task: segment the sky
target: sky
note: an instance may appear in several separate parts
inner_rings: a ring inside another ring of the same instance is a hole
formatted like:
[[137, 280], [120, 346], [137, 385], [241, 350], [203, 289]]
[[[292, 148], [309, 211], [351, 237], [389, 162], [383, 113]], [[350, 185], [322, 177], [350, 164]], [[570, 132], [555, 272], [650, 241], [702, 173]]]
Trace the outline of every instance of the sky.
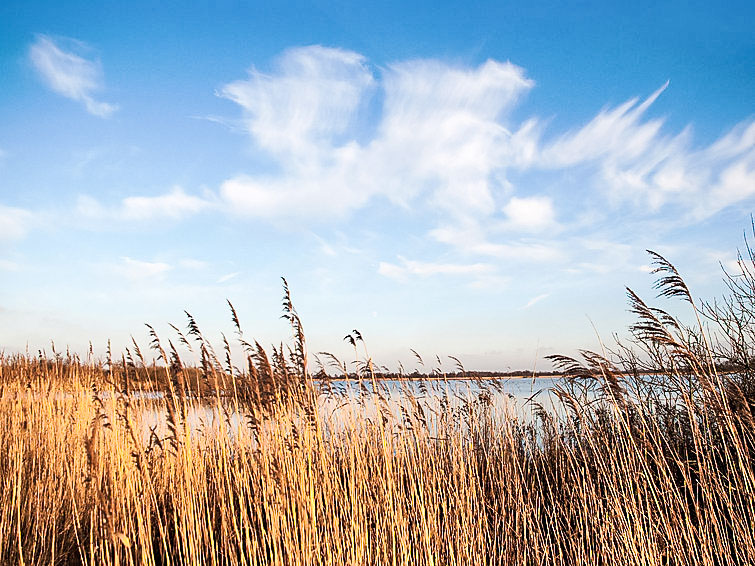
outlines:
[[661, 253], [676, 265], [697, 297], [708, 300], [723, 294], [722, 267], [733, 269], [755, 206], [755, 4], [742, 2], [547, 3], [543, 2], [231, 2], [167, 3], [15, 2], [0, 3], [0, 349], [8, 353], [46, 349], [104, 352], [108, 339], [119, 352], [134, 338], [146, 351], [148, 322], [167, 340], [190, 312], [211, 341], [234, 333], [226, 299], [234, 304], [246, 335], [268, 345], [287, 340], [290, 331], [281, 317], [282, 277], [287, 279], [312, 352], [329, 351], [348, 361], [352, 355], [343, 335], [358, 328], [373, 359], [390, 368], [416, 366], [410, 348], [452, 372], [457, 356], [469, 370], [545, 369], [544, 355], [595, 349], [628, 332], [627, 285], [659, 307], [689, 311], [656, 299], [647, 248]]

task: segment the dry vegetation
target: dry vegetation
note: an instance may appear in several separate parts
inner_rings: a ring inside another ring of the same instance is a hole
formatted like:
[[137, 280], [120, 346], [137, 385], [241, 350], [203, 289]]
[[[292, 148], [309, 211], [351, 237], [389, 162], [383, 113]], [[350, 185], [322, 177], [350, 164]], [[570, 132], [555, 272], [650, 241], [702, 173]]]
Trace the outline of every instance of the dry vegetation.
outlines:
[[[565, 410], [557, 417], [537, 406], [535, 421], [496, 417], [485, 394], [454, 410], [441, 396], [430, 400], [408, 393], [399, 417], [391, 411], [378, 383], [370, 384], [374, 369], [368, 357], [357, 368], [366, 383], [357, 397], [347, 397], [312, 382], [301, 324], [286, 292], [283, 311], [293, 327], [292, 347], [275, 348], [269, 357], [257, 343], [247, 342], [231, 309], [246, 367], [234, 368], [228, 342], [217, 356], [190, 317], [186, 334], [176, 329], [181, 348], [191, 347], [201, 362], [187, 369], [172, 343], [162, 344], [153, 331], [151, 347], [159, 363], [146, 363], [136, 343], [118, 360], [80, 360], [73, 356], [12, 355], [0, 358], [0, 480], [4, 488], [0, 509], [0, 563], [5, 564], [353, 564], [407, 565], [486, 564], [746, 564], [755, 561], [755, 440], [752, 354], [755, 343], [755, 264], [751, 253], [739, 261], [744, 274], [728, 277], [729, 293], [725, 302], [696, 306], [674, 267], [655, 255], [660, 293], [688, 302], [695, 326], [687, 327], [630, 292], [631, 307], [638, 316], [632, 348], [619, 344], [613, 352], [552, 359], [568, 375], [557, 394]], [[336, 427], [320, 407], [318, 396], [352, 404], [351, 416]], [[149, 426], [150, 410], [163, 415], [163, 424]], [[363, 409], [369, 402], [379, 410], [369, 418]], [[211, 423], [191, 416], [215, 414]]]

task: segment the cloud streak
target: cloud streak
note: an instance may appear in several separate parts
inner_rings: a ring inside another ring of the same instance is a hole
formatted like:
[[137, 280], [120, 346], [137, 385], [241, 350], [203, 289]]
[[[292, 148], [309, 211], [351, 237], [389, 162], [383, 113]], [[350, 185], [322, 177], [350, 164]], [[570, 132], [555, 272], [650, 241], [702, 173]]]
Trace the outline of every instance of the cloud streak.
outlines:
[[548, 293], [544, 293], [536, 296], [530, 299], [522, 308], [524, 310], [528, 309], [532, 307], [536, 304], [544, 300], [551, 295]]
[[[677, 225], [692, 225], [727, 208], [752, 206], [755, 195], [755, 120], [745, 120], [707, 145], [695, 144], [692, 127], [670, 132], [662, 118], [648, 116], [653, 104], [669, 88], [668, 82], [643, 99], [638, 97], [598, 111], [592, 118], [563, 132], [549, 132], [545, 121], [534, 115], [516, 120], [514, 112], [535, 84], [524, 69], [511, 63], [489, 60], [473, 67], [424, 58], [374, 67], [358, 52], [312, 45], [284, 51], [268, 72], [252, 67], [246, 77], [220, 87], [217, 94], [240, 108], [241, 123], [256, 151], [266, 153], [273, 163], [263, 172], [245, 172], [224, 179], [216, 190], [194, 195], [178, 186], [158, 195], [132, 195], [110, 207], [87, 195], [78, 198], [78, 218], [128, 223], [187, 219], [207, 211], [300, 227], [344, 225], [370, 206], [385, 210], [385, 206], [404, 214], [403, 225], [395, 225], [444, 259], [434, 262], [432, 255], [379, 263], [379, 273], [398, 280], [436, 275], [493, 278], [503, 264], [568, 264], [576, 271], [592, 272], [623, 264], [626, 252], [592, 250], [586, 241], [594, 238], [597, 223], [616, 214], [662, 223], [671, 215]], [[46, 36], [39, 36], [29, 55], [53, 89], [97, 111], [93, 92], [102, 85], [100, 64], [63, 49]], [[31, 215], [0, 208], [0, 218], [9, 218], [0, 229], [0, 239], [20, 238], [27, 232]], [[323, 244], [323, 253], [333, 255], [335, 250]], [[583, 260], [600, 255], [602, 261]]]
[[0, 205], [0, 242], [15, 240], [25, 237], [29, 231], [34, 220], [34, 216], [30, 211], [15, 207], [9, 207]]
[[[248, 79], [228, 84], [218, 94], [237, 103], [242, 109], [247, 129], [255, 144], [278, 159], [281, 172], [272, 176], [239, 175], [222, 183], [220, 195], [237, 213], [266, 218], [293, 216], [342, 217], [366, 205], [372, 198], [383, 197], [398, 205], [407, 205], [422, 195], [444, 211], [490, 212], [494, 207], [492, 174], [504, 156], [510, 134], [500, 120], [513, 108], [516, 100], [532, 86], [521, 68], [511, 64], [491, 61], [472, 69], [454, 67], [435, 61], [414, 61], [392, 65], [383, 70], [378, 82], [361, 55], [347, 51], [316, 46], [289, 50], [282, 55], [272, 75], [252, 69]], [[364, 137], [365, 129], [373, 131], [371, 137]]]
[[206, 200], [199, 197], [187, 194], [181, 187], [175, 187], [167, 194], [150, 197], [144, 196], [134, 196], [123, 199], [121, 213], [125, 219], [143, 220], [157, 218], [179, 218], [193, 215], [209, 207], [210, 203]]
[[124, 256], [115, 267], [115, 272], [134, 282], [149, 282], [162, 280], [173, 267], [167, 263], [161, 262], [154, 262], [138, 260]]
[[[564, 249], [552, 235], [583, 225], [581, 218], [602, 217], [609, 208], [653, 216], [672, 209], [679, 222], [693, 223], [755, 197], [755, 120], [744, 121], [706, 147], [694, 146], [691, 128], [669, 134], [662, 118], [647, 118], [647, 112], [669, 86], [668, 81], [644, 100], [637, 98], [601, 110], [583, 125], [551, 135], [537, 115], [516, 123], [511, 120], [512, 111], [535, 84], [520, 66], [491, 60], [473, 68], [429, 59], [400, 62], [374, 70], [360, 53], [313, 45], [284, 52], [269, 74], [253, 68], [247, 78], [225, 85], [218, 94], [240, 105], [247, 133], [255, 144], [277, 160], [278, 171], [264, 175], [244, 174], [227, 179], [219, 188], [220, 203], [235, 214], [272, 220], [288, 216], [314, 223], [346, 218], [380, 198], [402, 208], [423, 212], [424, 221], [436, 224], [426, 232], [430, 240], [450, 246], [460, 254], [521, 261], [555, 261]], [[383, 272], [421, 274], [416, 265], [384, 263]], [[559, 182], [579, 177], [578, 194], [571, 183]], [[537, 180], [546, 174], [551, 182], [544, 186]]]
[[378, 272], [383, 276], [401, 281], [405, 280], [408, 276], [413, 275], [424, 277], [439, 275], [474, 276], [489, 275], [495, 271], [495, 267], [491, 264], [483, 263], [465, 264], [447, 263], [429, 262], [410, 260], [399, 255], [399, 263], [380, 262]]
[[[28, 51], [29, 60], [44, 82], [51, 90], [67, 98], [83, 104], [87, 111], [94, 116], [107, 117], [117, 110], [117, 105], [99, 100], [95, 95], [103, 88], [103, 73], [99, 61], [87, 59], [71, 50], [64, 50], [59, 43], [44, 35], [38, 35]], [[80, 42], [69, 41], [72, 48], [80, 50], [83, 46]]]
[[111, 207], [104, 206], [97, 200], [90, 196], [83, 195], [79, 197], [76, 209], [80, 217], [96, 220], [114, 220], [124, 222], [136, 221], [141, 222], [170, 219], [178, 220], [192, 216], [215, 206], [211, 199], [188, 194], [179, 186], [175, 186], [169, 191], [163, 194], [152, 196], [131, 196], [123, 198], [119, 206]]
[[526, 198], [512, 197], [508, 203], [503, 207], [503, 211], [507, 219], [507, 225], [510, 229], [528, 232], [538, 232], [555, 226], [555, 211], [551, 198], [540, 196]]

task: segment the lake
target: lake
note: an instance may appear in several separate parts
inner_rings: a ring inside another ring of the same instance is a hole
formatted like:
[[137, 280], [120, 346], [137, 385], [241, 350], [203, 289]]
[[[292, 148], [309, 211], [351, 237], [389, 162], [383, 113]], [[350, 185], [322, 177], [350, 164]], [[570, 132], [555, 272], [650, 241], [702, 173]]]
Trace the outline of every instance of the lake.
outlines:
[[[489, 378], [477, 380], [453, 379], [396, 380], [384, 379], [375, 381], [375, 392], [371, 380], [335, 379], [314, 382], [319, 387], [318, 408], [322, 424], [331, 432], [338, 431], [347, 423], [359, 418], [376, 420], [380, 414], [396, 423], [405, 423], [410, 415], [421, 418], [431, 432], [436, 430], [443, 411], [460, 419], [471, 411], [485, 411], [495, 418], [514, 418], [526, 423], [533, 419], [535, 401], [551, 412], [556, 412], [549, 390], [563, 380], [558, 377], [536, 377], [532, 378]], [[218, 409], [199, 402], [191, 404], [185, 418], [191, 429], [210, 434], [225, 423], [234, 432], [248, 420], [243, 413], [229, 410], [227, 415], [220, 415]], [[140, 428], [148, 435], [153, 428], [160, 437], [167, 433], [166, 411], [155, 403], [147, 403], [139, 413]], [[150, 401], [159, 402], [160, 394], [147, 394]]]

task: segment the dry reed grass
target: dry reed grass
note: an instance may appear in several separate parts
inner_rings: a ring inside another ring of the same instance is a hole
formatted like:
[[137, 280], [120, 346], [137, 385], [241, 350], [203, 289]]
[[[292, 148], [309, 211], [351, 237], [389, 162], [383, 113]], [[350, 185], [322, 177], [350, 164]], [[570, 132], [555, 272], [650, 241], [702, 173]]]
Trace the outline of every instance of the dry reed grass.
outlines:
[[[456, 411], [440, 396], [431, 410], [410, 392], [399, 417], [391, 411], [366, 350], [357, 371], [362, 387], [348, 419], [335, 430], [318, 408], [317, 395], [338, 396], [327, 383], [320, 389], [312, 381], [301, 323], [285, 288], [284, 313], [293, 328], [293, 346], [274, 348], [270, 357], [259, 344], [246, 341], [233, 306], [230, 310], [247, 367], [234, 368], [228, 340], [218, 357], [189, 314], [186, 334], [176, 328], [179, 342], [197, 353], [199, 364], [186, 368], [172, 342], [166, 350], [154, 330], [149, 331], [158, 363], [147, 363], [136, 343], [119, 360], [83, 361], [74, 356], [11, 355], [0, 358], [0, 479], [5, 489], [0, 508], [0, 564], [425, 565], [534, 564], [702, 565], [749, 564], [755, 560], [755, 498], [752, 349], [755, 276], [729, 277], [734, 300], [698, 308], [672, 264], [656, 254], [660, 294], [685, 299], [692, 306], [696, 327], [687, 328], [664, 311], [650, 307], [630, 291], [631, 306], [638, 317], [633, 348], [619, 344], [615, 352], [584, 352], [581, 360], [558, 356], [552, 360], [566, 372], [565, 384], [554, 392], [567, 412], [559, 418], [537, 406], [535, 422], [493, 417], [485, 393]], [[216, 417], [213, 424], [191, 422], [190, 414], [209, 406]], [[143, 420], [150, 410], [164, 414], [165, 427], [151, 427]], [[378, 410], [371, 418], [363, 410], [369, 400]], [[746, 269], [754, 265], [751, 253], [740, 260]], [[351, 333], [355, 354], [362, 335]], [[347, 366], [325, 354], [345, 372]]]

